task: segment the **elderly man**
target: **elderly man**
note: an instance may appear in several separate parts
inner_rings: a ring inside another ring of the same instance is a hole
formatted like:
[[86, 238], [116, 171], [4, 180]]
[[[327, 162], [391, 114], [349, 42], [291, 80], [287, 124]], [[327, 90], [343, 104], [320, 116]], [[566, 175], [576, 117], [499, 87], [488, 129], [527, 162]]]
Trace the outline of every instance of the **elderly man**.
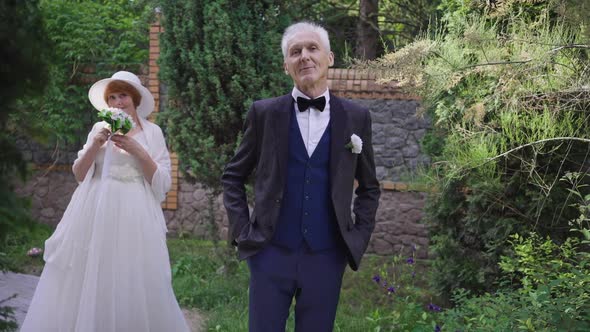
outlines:
[[[242, 142], [223, 173], [224, 201], [230, 224], [229, 241], [237, 246], [239, 258], [247, 260], [250, 271], [249, 330], [255, 332], [271, 332], [284, 331], [292, 301], [295, 297], [295, 319], [296, 331], [332, 331], [343, 275], [347, 262], [353, 270], [357, 270], [373, 230], [380, 192], [376, 177], [371, 139], [372, 135], [370, 114], [366, 109], [331, 94], [328, 89], [328, 69], [334, 62], [327, 31], [315, 23], [302, 22], [291, 25], [284, 32], [281, 45], [284, 58], [284, 70], [294, 81], [294, 88], [288, 95], [254, 102], [247, 116]], [[256, 172], [254, 209], [250, 216], [244, 183], [255, 168]], [[358, 182], [352, 217], [350, 211], [355, 178]]]

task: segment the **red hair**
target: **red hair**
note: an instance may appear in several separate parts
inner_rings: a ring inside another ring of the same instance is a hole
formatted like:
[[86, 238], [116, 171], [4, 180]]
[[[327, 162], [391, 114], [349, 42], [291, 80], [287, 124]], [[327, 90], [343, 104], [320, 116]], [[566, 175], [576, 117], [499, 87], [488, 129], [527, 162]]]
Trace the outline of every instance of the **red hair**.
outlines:
[[141, 95], [134, 86], [124, 81], [118, 80], [114, 80], [108, 84], [104, 92], [104, 100], [108, 103], [108, 96], [115, 93], [124, 93], [128, 94], [132, 98], [134, 106], [137, 108], [141, 102]]

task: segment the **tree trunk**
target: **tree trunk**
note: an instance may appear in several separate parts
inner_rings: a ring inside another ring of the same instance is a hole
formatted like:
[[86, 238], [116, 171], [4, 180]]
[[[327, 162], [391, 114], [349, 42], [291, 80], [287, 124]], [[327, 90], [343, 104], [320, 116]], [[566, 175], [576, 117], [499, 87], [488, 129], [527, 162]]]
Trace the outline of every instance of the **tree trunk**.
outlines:
[[378, 18], [378, 0], [360, 0], [359, 7], [360, 8], [359, 15], [359, 19], [357, 27], [357, 39], [355, 51], [356, 58], [372, 60], [376, 58], [377, 54], [377, 48], [379, 39]]

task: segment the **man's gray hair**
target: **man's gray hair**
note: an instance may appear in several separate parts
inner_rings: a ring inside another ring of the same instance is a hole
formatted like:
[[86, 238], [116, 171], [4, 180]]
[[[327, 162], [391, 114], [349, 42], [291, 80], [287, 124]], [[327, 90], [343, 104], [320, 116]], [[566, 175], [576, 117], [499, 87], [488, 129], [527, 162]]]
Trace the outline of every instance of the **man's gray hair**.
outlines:
[[317, 34], [320, 38], [320, 40], [327, 52], [330, 52], [330, 43], [328, 33], [323, 27], [315, 23], [309, 22], [300, 22], [291, 25], [287, 27], [282, 37], [281, 45], [282, 51], [284, 58], [287, 58], [288, 45], [290, 41], [294, 36], [296, 34], [300, 32], [313, 32]]

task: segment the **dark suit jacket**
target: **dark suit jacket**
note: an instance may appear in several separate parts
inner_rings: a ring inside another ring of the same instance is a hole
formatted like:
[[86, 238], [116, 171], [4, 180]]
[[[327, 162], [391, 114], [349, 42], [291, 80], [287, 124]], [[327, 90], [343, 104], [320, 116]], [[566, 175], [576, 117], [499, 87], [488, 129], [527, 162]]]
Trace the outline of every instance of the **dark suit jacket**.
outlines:
[[[243, 259], [256, 253], [272, 239], [277, 222], [285, 185], [288, 154], [288, 135], [290, 121], [298, 121], [293, 118], [293, 97], [289, 94], [280, 97], [256, 101], [248, 112], [244, 127], [243, 139], [234, 156], [226, 166], [221, 179], [224, 191], [223, 197], [229, 220], [229, 240], [233, 245], [237, 245], [239, 257]], [[371, 120], [369, 111], [349, 101], [330, 95], [331, 154], [330, 161], [331, 196], [339, 229], [346, 245], [349, 264], [353, 270], [357, 270], [368, 243], [375, 224], [375, 217], [380, 194], [379, 183], [376, 178], [372, 144]], [[255, 168], [256, 178], [254, 188], [254, 209], [250, 216], [244, 183]], [[361, 154], [353, 154], [347, 146], [353, 133], [364, 141]], [[351, 214], [352, 193], [355, 178], [358, 182], [353, 209], [354, 219]]]

